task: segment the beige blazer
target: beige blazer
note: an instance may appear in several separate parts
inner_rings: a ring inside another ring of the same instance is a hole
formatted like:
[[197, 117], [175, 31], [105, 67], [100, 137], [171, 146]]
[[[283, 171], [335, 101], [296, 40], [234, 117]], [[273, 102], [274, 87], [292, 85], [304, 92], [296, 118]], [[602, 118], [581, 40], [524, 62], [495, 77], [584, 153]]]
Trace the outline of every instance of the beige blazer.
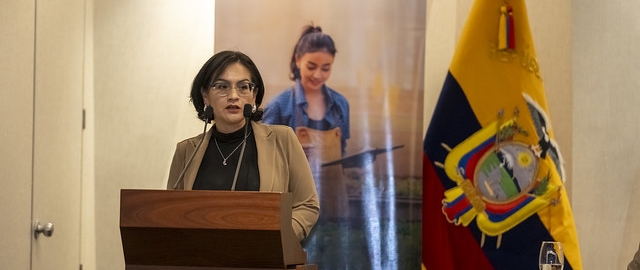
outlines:
[[629, 270], [640, 270], [640, 247], [639, 247], [634, 256], [634, 257], [628, 265], [627, 268]]
[[[318, 219], [319, 211], [319, 202], [314, 180], [305, 154], [296, 136], [290, 127], [279, 125], [268, 125], [252, 121], [251, 122], [257, 147], [258, 159], [258, 166], [260, 178], [260, 192], [276, 192], [291, 193], [293, 198], [292, 217], [292, 226], [299, 240], [304, 239]], [[195, 181], [196, 176], [211, 136], [210, 129], [198, 149], [197, 146], [202, 138], [203, 134], [182, 141], [177, 144], [170, 169], [167, 189], [178, 189], [191, 190]], [[184, 173], [181, 182], [176, 185], [180, 174], [195, 150], [196, 152]]]

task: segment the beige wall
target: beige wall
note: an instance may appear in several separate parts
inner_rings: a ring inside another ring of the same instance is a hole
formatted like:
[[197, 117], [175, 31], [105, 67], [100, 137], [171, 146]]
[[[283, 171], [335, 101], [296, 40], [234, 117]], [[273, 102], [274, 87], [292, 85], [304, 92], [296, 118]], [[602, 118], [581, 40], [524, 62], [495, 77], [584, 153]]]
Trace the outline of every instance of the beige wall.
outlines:
[[640, 40], [640, 20], [637, 15], [640, 10], [640, 5], [635, 1], [613, 0], [609, 1], [581, 0], [573, 2], [573, 60], [572, 64], [574, 101], [573, 143], [574, 147], [574, 177], [575, 181], [573, 199], [579, 234], [583, 240], [581, 246], [583, 253], [589, 261], [585, 264], [594, 269], [625, 269], [640, 241], [640, 166], [640, 144], [637, 139], [640, 129], [638, 117], [640, 97], [638, 90], [640, 78], [637, 74], [640, 61], [637, 45]]
[[[197, 119], [189, 102], [188, 95], [192, 79], [206, 59], [213, 54], [213, 26], [214, 10], [213, 1], [189, 1], [167, 0], [145, 1], [115, 0], [94, 0], [93, 51], [94, 90], [93, 98], [85, 101], [88, 106], [95, 105], [89, 110], [94, 134], [95, 210], [95, 269], [107, 270], [125, 269], [119, 230], [119, 191], [124, 188], [144, 189], [148, 188], [163, 189], [166, 185], [169, 166], [177, 141], [202, 132], [202, 122]], [[91, 201], [90, 195], [85, 197], [85, 201]]]
[[84, 81], [83, 108], [85, 108], [85, 128], [83, 133], [82, 152], [82, 161], [81, 216], [81, 244], [80, 259], [84, 269], [91, 270], [96, 270], [96, 227], [95, 176], [95, 144], [94, 89], [94, 60], [94, 56], [93, 27], [88, 27], [94, 25], [93, 20], [93, 0], [86, 0], [85, 3], [85, 40]]

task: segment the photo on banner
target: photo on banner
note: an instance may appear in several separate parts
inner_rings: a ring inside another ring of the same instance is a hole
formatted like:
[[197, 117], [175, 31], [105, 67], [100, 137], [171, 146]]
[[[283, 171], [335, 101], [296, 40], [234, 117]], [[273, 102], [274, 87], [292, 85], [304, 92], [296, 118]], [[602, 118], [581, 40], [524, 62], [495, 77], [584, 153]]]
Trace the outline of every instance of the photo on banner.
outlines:
[[[421, 259], [422, 211], [422, 174], [424, 50], [426, 10], [426, 0], [395, 1], [371, 0], [344, 1], [340, 0], [312, 1], [217, 0], [215, 4], [215, 30], [214, 51], [239, 50], [250, 56], [259, 68], [265, 84], [265, 95], [261, 108], [265, 110], [264, 123], [290, 125], [298, 136], [312, 168], [320, 200], [321, 211], [319, 221], [302, 244], [308, 256], [308, 261], [322, 269], [420, 269]], [[296, 58], [293, 51], [308, 25], [329, 37], [335, 47], [335, 55], [310, 50]], [[320, 88], [321, 97], [306, 91], [315, 87]], [[300, 76], [295, 76], [291, 66], [300, 66]]]

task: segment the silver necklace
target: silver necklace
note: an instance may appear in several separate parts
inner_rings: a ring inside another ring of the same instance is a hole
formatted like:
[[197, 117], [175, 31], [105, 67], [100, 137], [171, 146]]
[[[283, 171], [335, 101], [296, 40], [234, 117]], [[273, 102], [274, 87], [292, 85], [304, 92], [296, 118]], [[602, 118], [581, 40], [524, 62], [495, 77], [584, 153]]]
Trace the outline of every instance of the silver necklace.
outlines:
[[251, 132], [250, 130], [244, 138], [227, 157], [224, 156], [219, 146], [216, 138], [214, 138], [214, 141], [216, 145], [217, 149], [222, 157], [223, 157], [223, 165], [225, 166], [227, 165], [227, 161], [240, 146], [244, 143]]

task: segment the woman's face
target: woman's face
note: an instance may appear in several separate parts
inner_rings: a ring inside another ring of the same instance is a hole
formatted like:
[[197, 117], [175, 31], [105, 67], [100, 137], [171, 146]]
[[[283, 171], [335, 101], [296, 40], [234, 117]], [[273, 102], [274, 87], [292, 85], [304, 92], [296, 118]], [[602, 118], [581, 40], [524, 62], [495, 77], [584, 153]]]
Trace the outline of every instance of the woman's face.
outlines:
[[331, 71], [334, 58], [331, 54], [325, 51], [318, 51], [311, 53], [307, 53], [296, 59], [296, 64], [300, 71], [301, 83], [305, 91], [319, 91], [331, 75]]
[[251, 75], [248, 69], [239, 63], [233, 63], [227, 67], [223, 73], [217, 78], [211, 83], [217, 87], [210, 87], [208, 93], [203, 93], [203, 96], [205, 105], [212, 106], [214, 111], [214, 117], [216, 124], [217, 130], [224, 133], [230, 133], [236, 131], [244, 126], [245, 120], [243, 113], [243, 109], [245, 104], [255, 105], [255, 93], [258, 91], [246, 91], [247, 84], [251, 82]]

